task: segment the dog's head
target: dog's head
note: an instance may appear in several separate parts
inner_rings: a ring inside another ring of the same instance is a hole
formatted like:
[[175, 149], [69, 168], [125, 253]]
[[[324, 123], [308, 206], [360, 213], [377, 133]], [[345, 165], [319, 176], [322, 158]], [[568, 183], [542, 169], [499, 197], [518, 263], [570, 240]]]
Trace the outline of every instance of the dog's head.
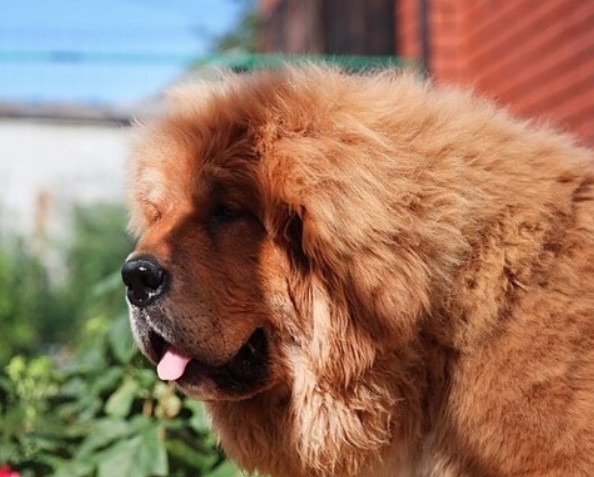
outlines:
[[270, 268], [282, 266], [269, 239], [261, 214], [262, 198], [254, 177], [258, 159], [247, 141], [245, 128], [212, 111], [191, 115], [181, 110], [144, 130], [142, 142], [136, 150], [132, 168], [132, 225], [139, 234], [137, 248], [124, 265], [122, 272], [127, 288], [133, 332], [143, 353], [156, 364], [162, 379], [174, 380], [187, 393], [205, 399], [241, 399], [250, 397], [272, 385], [277, 372], [273, 357], [275, 337], [290, 311], [281, 297], [285, 291], [275, 275], [283, 272]]
[[285, 393], [286, 415], [295, 420], [290, 431], [302, 458], [315, 467], [335, 468], [347, 461], [321, 462], [326, 456], [346, 446], [357, 466], [372, 450], [388, 442], [400, 424], [394, 406], [413, 379], [407, 369], [386, 364], [399, 352], [404, 356], [416, 332], [419, 318], [431, 306], [430, 296], [456, 262], [463, 244], [458, 223], [464, 216], [463, 200], [451, 191], [423, 187], [423, 180], [435, 180], [423, 152], [423, 108], [431, 110], [432, 100], [415, 80], [388, 75], [378, 78], [348, 76], [326, 68], [265, 73], [226, 79], [220, 84], [177, 92], [171, 112], [157, 123], [144, 127], [133, 157], [131, 173], [132, 229], [139, 235], [138, 246], [123, 267], [134, 334], [143, 353], [158, 366], [162, 378], [174, 380], [187, 394], [210, 401], [245, 401], [272, 390]]

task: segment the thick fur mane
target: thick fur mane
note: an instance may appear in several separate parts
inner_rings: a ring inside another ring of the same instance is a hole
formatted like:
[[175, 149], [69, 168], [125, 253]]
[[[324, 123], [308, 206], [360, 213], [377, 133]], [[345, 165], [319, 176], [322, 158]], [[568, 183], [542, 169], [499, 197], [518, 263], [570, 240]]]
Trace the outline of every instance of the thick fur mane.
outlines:
[[[568, 475], [580, 475], [572, 461], [594, 472], [594, 202], [591, 153], [573, 143], [570, 137], [514, 118], [491, 103], [467, 92], [435, 87], [406, 73], [347, 75], [329, 68], [307, 67], [228, 78], [220, 84], [175, 91], [169, 129], [189, 143], [199, 136], [203, 156], [227, 151], [229, 161], [241, 154], [237, 170], [256, 189], [263, 223], [288, 260], [285, 284], [302, 321], [289, 323], [276, 357], [280, 383], [248, 400], [206, 403], [225, 451], [245, 469], [284, 477], [381, 476], [387, 461], [421, 475], [512, 475], [517, 470], [564, 468]], [[569, 429], [564, 442], [555, 441], [553, 427], [536, 425], [539, 419], [552, 419], [557, 429]], [[551, 454], [531, 450], [554, 445]]]

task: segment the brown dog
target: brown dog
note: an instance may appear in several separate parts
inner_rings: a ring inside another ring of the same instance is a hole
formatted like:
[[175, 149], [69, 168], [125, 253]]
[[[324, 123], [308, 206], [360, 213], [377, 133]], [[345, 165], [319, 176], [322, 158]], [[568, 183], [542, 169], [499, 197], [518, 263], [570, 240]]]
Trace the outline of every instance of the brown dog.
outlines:
[[215, 84], [177, 92], [169, 115], [144, 129], [134, 155], [131, 174], [132, 227], [139, 236], [138, 248], [123, 268], [136, 341], [164, 379], [174, 380], [186, 394], [205, 401], [225, 451], [243, 468], [279, 477], [410, 476], [594, 476], [594, 181], [590, 152], [573, 144], [569, 137], [513, 119], [487, 102], [466, 93], [435, 89], [406, 74], [348, 75], [326, 68], [310, 67], [232, 77]]

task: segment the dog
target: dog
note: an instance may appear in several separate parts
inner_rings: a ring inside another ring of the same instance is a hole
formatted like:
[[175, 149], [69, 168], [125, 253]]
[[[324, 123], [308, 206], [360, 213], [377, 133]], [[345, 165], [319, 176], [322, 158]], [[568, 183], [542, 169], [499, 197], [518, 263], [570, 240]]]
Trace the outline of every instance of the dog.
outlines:
[[139, 244], [123, 266], [133, 332], [141, 351], [156, 365], [160, 378], [172, 381], [186, 394], [204, 402], [224, 451], [245, 471], [280, 477], [481, 476], [561, 477], [594, 476], [594, 178], [591, 152], [563, 133], [520, 119], [473, 93], [433, 85], [401, 71], [349, 74], [330, 67], [309, 65], [226, 77], [217, 82], [184, 87], [170, 94], [170, 107], [164, 117], [140, 127], [130, 165], [130, 224]]

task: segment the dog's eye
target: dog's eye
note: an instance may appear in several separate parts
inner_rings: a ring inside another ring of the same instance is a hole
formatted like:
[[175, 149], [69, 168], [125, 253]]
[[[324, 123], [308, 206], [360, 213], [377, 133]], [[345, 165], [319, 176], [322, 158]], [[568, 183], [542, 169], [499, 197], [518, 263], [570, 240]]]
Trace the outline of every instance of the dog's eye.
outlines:
[[159, 221], [161, 218], [161, 213], [157, 206], [152, 203], [147, 201], [143, 203], [144, 216], [149, 224], [152, 224]]
[[231, 222], [243, 218], [248, 214], [240, 209], [230, 206], [223, 204], [216, 204], [213, 208], [211, 212], [211, 219], [212, 219], [218, 222]]

